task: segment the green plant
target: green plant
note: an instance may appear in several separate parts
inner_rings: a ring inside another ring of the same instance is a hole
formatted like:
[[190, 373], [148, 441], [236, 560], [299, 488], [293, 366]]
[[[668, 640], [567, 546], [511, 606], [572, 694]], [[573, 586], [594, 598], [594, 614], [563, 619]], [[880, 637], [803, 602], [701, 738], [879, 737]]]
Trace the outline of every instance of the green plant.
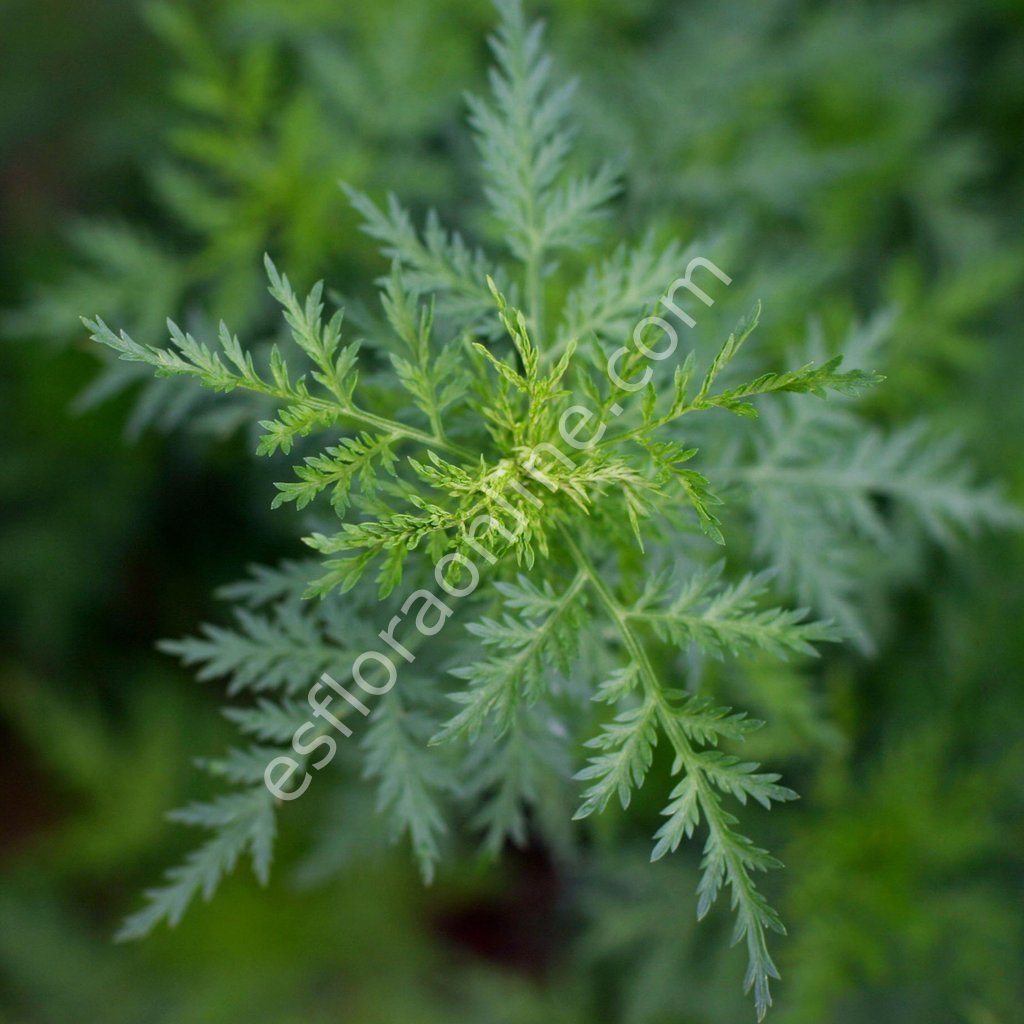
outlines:
[[[868, 428], [852, 401], [879, 377], [867, 369], [880, 331], [869, 325], [850, 338], [854, 367], [823, 351], [785, 372], [766, 369], [746, 342], [758, 323], [758, 308], [712, 354], [699, 344], [670, 371], [665, 326], [646, 314], [665, 305], [690, 327], [695, 322], [674, 303], [680, 286], [710, 306], [713, 299], [690, 280], [696, 268], [730, 280], [696, 248], [656, 245], [653, 234], [602, 259], [594, 253], [619, 180], [611, 167], [576, 176], [568, 127], [569, 91], [552, 86], [538, 26], [527, 27], [516, 2], [503, 2], [490, 101], [470, 100], [498, 259], [429, 219], [421, 233], [396, 199], [383, 206], [350, 189], [351, 200], [392, 265], [381, 285], [384, 320], [367, 319], [362, 339], [344, 343], [341, 313], [325, 319], [322, 285], [303, 301], [268, 259], [269, 292], [282, 306], [293, 354], [276, 345], [261, 359], [222, 324], [215, 348], [170, 324], [171, 347], [157, 348], [88, 320], [93, 337], [126, 361], [221, 392], [248, 392], [277, 410], [261, 422], [260, 455], [302, 455], [273, 503], [317, 510], [307, 541], [326, 561], [264, 570], [228, 591], [237, 604], [237, 625], [164, 645], [209, 678], [227, 676], [230, 693], [253, 692], [256, 702], [228, 712], [252, 743], [208, 764], [234, 791], [175, 813], [176, 820], [215, 832], [124, 925], [123, 937], [138, 937], [163, 920], [175, 924], [196, 894], [207, 896], [244, 853], [265, 880], [277, 826], [267, 767], [290, 748], [307, 780], [331, 760], [338, 742], [323, 723], [300, 745], [314, 702], [300, 699], [327, 672], [350, 675], [378, 700], [360, 741], [394, 833], [408, 834], [426, 879], [432, 876], [455, 815], [466, 813], [491, 850], [524, 840], [532, 823], [553, 844], [562, 840], [574, 764], [589, 747], [579, 819], [631, 798], [653, 769], [657, 745], [667, 748], [674, 780], [652, 855], [656, 860], [704, 829], [698, 916], [728, 887], [759, 1018], [770, 1004], [769, 980], [777, 975], [766, 933], [784, 929], [754, 877], [779, 863], [751, 841], [733, 812], [752, 801], [767, 808], [796, 794], [734, 752], [757, 724], [714, 699], [735, 672], [750, 672], [765, 657], [807, 659], [816, 643], [864, 632], [860, 566], [872, 550], [1015, 518], [994, 490], [974, 487], [947, 446], [918, 427], [885, 434]], [[728, 532], [715, 482], [729, 486], [752, 529], [734, 523], [741, 557], [725, 571], [717, 558]], [[826, 621], [770, 604], [765, 564]], [[346, 667], [387, 648], [394, 655], [387, 683], [371, 683]], [[469, 637], [432, 643], [458, 604]], [[353, 735], [366, 708], [349, 700], [344, 735]], [[773, 396], [778, 406], [757, 424], [758, 408]], [[630, 325], [647, 324], [621, 347]]]
[[[420, 201], [437, 201], [450, 189], [451, 169], [431, 151], [430, 141], [457, 109], [459, 84], [467, 58], [461, 11], [403, 3], [356, 9], [314, 4], [302, 15], [289, 5], [271, 3], [261, 16], [234, 0], [208, 5], [201, 20], [185, 4], [158, 1], [141, 6], [136, 18], [165, 46], [169, 59], [160, 83], [170, 96], [159, 122], [163, 130], [155, 148], [146, 132], [146, 158], [136, 170], [144, 182], [148, 221], [112, 216], [76, 216], [64, 229], [69, 265], [60, 281], [35, 290], [23, 307], [0, 315], [0, 333], [62, 341], [77, 333], [81, 308], [97, 310], [143, 337], [159, 334], [168, 309], [184, 308], [197, 318], [209, 307], [254, 336], [266, 328], [273, 310], [263, 291], [259, 255], [269, 247], [282, 254], [294, 274], [306, 275], [326, 265], [349, 267], [364, 257], [365, 244], [345, 250], [343, 205], [337, 202], [336, 179], [363, 182], [371, 174], [387, 187], [403, 186]], [[145, 369], [109, 359], [76, 403], [84, 410], [144, 381], [129, 421], [129, 434], [188, 426], [222, 434], [238, 427], [253, 408], [216, 407], [201, 394], [150, 378]], [[430, 68], [413, 60], [425, 35], [432, 39]], [[418, 81], [404, 80], [414, 67]]]

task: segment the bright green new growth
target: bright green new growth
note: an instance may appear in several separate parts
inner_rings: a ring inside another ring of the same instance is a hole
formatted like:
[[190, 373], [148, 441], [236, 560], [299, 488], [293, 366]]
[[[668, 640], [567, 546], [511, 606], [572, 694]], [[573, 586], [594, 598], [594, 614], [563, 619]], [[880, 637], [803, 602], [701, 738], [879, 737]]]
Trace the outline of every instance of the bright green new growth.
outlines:
[[[388, 599], [430, 584], [436, 561], [454, 551], [474, 561], [481, 574], [468, 626], [417, 648], [396, 687], [378, 701], [362, 735], [363, 763], [396, 835], [408, 834], [426, 879], [433, 876], [454, 810], [466, 807], [488, 850], [525, 840], [530, 826], [558, 835], [559, 801], [583, 743], [593, 754], [574, 777], [585, 783], [576, 817], [585, 819], [615, 799], [625, 808], [652, 766], [657, 743], [668, 747], [675, 779], [651, 856], [657, 860], [699, 832], [704, 836], [697, 913], [702, 918], [727, 886], [759, 1018], [770, 1004], [769, 979], [778, 977], [766, 940], [783, 925], [757, 886], [757, 875], [779, 863], [746, 836], [735, 813], [751, 799], [766, 808], [796, 796], [771, 773], [729, 751], [759, 724], [697, 692], [685, 677], [684, 654], [739, 659], [811, 655], [814, 643], [840, 639], [840, 629], [764, 602], [769, 575], [751, 573], [729, 583], [713, 554], [727, 540], [714, 485], [734, 487], [737, 509], [754, 517], [755, 551], [807, 605], [852, 632], [861, 628], [856, 605], [856, 542], [892, 543], [898, 535], [876, 503], [883, 496], [935, 534], [1011, 517], [996, 495], [952, 474], [949, 453], [917, 432], [871, 433], [846, 403], [815, 404], [827, 391], [850, 397], [881, 378], [828, 357], [784, 371], [740, 373], [759, 310], [744, 321], [711, 358], [694, 350], [632, 397], [609, 381], [605, 361], [689, 261], [674, 244], [659, 251], [650, 237], [603, 260], [589, 250], [619, 184], [608, 166], [589, 176], [570, 175], [569, 89], [553, 89], [539, 26], [528, 27], [512, 0], [502, 3], [491, 101], [470, 100], [489, 207], [505, 259], [472, 248], [430, 216], [422, 235], [394, 197], [383, 209], [358, 192], [349, 196], [393, 267], [380, 286], [385, 323], [367, 329], [368, 359], [344, 333], [341, 312], [326, 319], [321, 285], [302, 302], [268, 258], [269, 291], [283, 307], [292, 352], [276, 346], [262, 365], [223, 324], [215, 348], [170, 324], [170, 348], [142, 344], [96, 320], [87, 322], [94, 339], [163, 376], [191, 378], [213, 391], [248, 391], [274, 404], [276, 414], [261, 422], [260, 455], [297, 452], [293, 479], [279, 483], [274, 505], [319, 508], [318, 530], [305, 539], [325, 560], [260, 571], [226, 593], [238, 606], [235, 628], [205, 627], [202, 636], [164, 645], [207, 679], [227, 677], [230, 693], [257, 693], [255, 704], [228, 713], [251, 744], [205, 766], [238, 790], [175, 817], [214, 833], [123, 926], [122, 937], [142, 936], [163, 919], [173, 926], [197, 893], [207, 898], [244, 853], [262, 881], [269, 869], [276, 817], [263, 772], [309, 715], [304, 695], [325, 670], [340, 679], [392, 615]], [[567, 449], [558, 431], [562, 413], [581, 402], [608, 430], [584, 450]], [[632, 380], [646, 362], [634, 347], [617, 372]], [[753, 427], [748, 423], [779, 394], [784, 402]], [[591, 267], [573, 284], [561, 263]]]

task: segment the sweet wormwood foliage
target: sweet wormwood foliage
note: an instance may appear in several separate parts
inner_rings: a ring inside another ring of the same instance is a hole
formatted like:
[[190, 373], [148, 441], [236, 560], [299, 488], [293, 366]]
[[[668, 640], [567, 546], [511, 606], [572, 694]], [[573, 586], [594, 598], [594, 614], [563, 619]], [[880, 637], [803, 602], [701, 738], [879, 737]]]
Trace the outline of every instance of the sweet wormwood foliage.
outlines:
[[[879, 541], [894, 531], [879, 495], [938, 534], [1010, 516], [995, 494], [977, 490], [917, 433], [866, 434], [850, 402], [878, 377], [863, 369], [841, 369], [838, 357], [814, 359], [790, 370], [758, 372], [745, 344], [759, 321], [756, 309], [709, 359], [693, 350], [671, 373], [657, 375], [631, 400], [607, 379], [606, 356], [680, 271], [678, 246], [657, 247], [653, 234], [602, 261], [592, 248], [619, 182], [610, 165], [582, 177], [571, 172], [570, 89], [554, 87], [539, 25], [527, 26], [517, 3], [504, 0], [488, 99], [469, 100], [500, 257], [471, 246], [430, 215], [422, 232], [394, 197], [383, 206], [350, 189], [350, 199], [393, 266], [380, 285], [384, 322], [367, 329], [368, 359], [344, 331], [341, 311], [326, 317], [321, 284], [303, 301], [267, 258], [268, 289], [282, 307], [289, 337], [260, 362], [224, 324], [213, 346], [169, 324], [171, 346], [156, 347], [87, 320], [94, 339], [162, 376], [191, 378], [212, 390], [249, 392], [274, 402], [276, 415], [261, 422], [260, 455], [295, 454], [294, 478], [279, 484], [274, 506], [317, 507], [322, 527], [305, 539], [324, 559], [262, 570], [225, 593], [236, 605], [236, 624], [164, 645], [207, 679], [226, 677], [230, 694], [250, 692], [253, 701], [227, 712], [249, 743], [204, 766], [234, 788], [227, 796], [177, 812], [176, 819], [214, 833], [124, 924], [122, 938], [140, 937], [162, 920], [174, 925], [196, 894], [208, 896], [245, 853], [262, 881], [269, 871], [276, 810], [262, 774], [310, 715], [303, 695], [325, 670], [342, 677], [360, 652], [381, 647], [376, 635], [395, 599], [432, 579], [433, 566], [448, 553], [474, 560], [483, 582], [464, 601], [474, 616], [463, 635], [432, 645], [410, 637], [400, 684], [379, 700], [362, 738], [364, 765], [395, 835], [408, 835], [425, 877], [431, 878], [454, 815], [465, 811], [489, 850], [526, 839], [530, 818], [555, 842], [566, 815], [559, 801], [582, 743], [592, 754], [575, 778], [585, 784], [576, 817], [587, 818], [616, 800], [625, 808], [650, 771], [657, 743], [669, 747], [674, 780], [651, 856], [657, 860], [702, 830], [704, 836], [697, 913], [702, 918], [727, 887], [759, 1018], [770, 1004], [769, 979], [778, 977], [766, 935], [784, 928], [756, 882], [777, 861], [745, 835], [736, 810], [753, 800], [766, 808], [796, 795], [769, 772], [731, 752], [758, 723], [698, 692], [683, 673], [694, 652], [748, 666], [759, 657], [811, 656], [816, 643], [840, 638], [837, 627], [770, 604], [766, 572], [731, 579], [709, 554], [726, 541], [713, 481], [717, 470], [758, 522], [756, 546], [809, 605], [849, 621], [853, 587], [814, 572], [785, 526], [788, 515], [841, 552], [863, 535]], [[607, 429], [567, 458], [558, 424], [579, 395]], [[771, 395], [789, 399], [758, 434], [745, 425]], [[632, 380], [645, 360], [636, 349], [620, 361], [619, 374]], [[574, 282], [568, 264], [589, 268]], [[830, 391], [846, 404], [818, 403]]]

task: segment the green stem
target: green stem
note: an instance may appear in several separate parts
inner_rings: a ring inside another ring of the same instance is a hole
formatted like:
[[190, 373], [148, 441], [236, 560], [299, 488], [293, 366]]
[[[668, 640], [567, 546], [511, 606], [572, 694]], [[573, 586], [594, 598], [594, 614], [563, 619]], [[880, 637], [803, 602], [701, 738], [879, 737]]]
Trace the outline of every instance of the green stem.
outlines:
[[538, 350], [543, 351], [544, 317], [543, 283], [542, 278], [542, 264], [543, 254], [541, 250], [534, 248], [531, 252], [526, 265], [526, 284], [529, 313], [533, 336], [534, 345]]
[[369, 412], [353, 405], [340, 409], [341, 415], [361, 422], [377, 430], [392, 433], [450, 453], [466, 459], [473, 459], [472, 453], [444, 438]]
[[391, 419], [374, 414], [351, 403], [343, 404], [339, 399], [333, 402], [311, 396], [305, 396], [300, 399], [294, 395], [267, 384], [258, 388], [247, 382], [246, 387], [274, 398], [281, 402], [294, 404], [298, 401], [321, 409], [326, 413], [344, 419], [348, 419], [380, 432], [388, 433], [454, 454], [465, 459], [474, 459], [473, 454], [468, 450], [445, 439]]
[[596, 568], [567, 529], [562, 528], [562, 535], [570, 553], [615, 624], [628, 654], [636, 665], [647, 700], [654, 704], [659, 720], [675, 751], [678, 765], [692, 781], [712, 840], [723, 852], [728, 881], [737, 903], [747, 918], [748, 949], [763, 975], [759, 980], [765, 987], [765, 1003], [759, 995], [758, 1018], [762, 1018], [768, 1002], [766, 983], [775, 970], [767, 951], [763, 926], [754, 910], [758, 898], [753, 881], [737, 850], [737, 838], [694, 749], [679, 720], [679, 710], [672, 707], [664, 693], [642, 642], [629, 623], [627, 612], [616, 599]]

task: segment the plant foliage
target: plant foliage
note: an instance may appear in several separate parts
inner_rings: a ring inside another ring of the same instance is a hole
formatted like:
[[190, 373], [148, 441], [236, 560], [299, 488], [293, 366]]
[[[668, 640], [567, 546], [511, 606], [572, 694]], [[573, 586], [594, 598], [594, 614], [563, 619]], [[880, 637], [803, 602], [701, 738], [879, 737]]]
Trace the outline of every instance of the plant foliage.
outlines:
[[[348, 195], [391, 267], [379, 283], [383, 317], [355, 336], [339, 311], [328, 315], [322, 284], [302, 298], [268, 258], [269, 293], [281, 307], [289, 338], [265, 351], [243, 344], [225, 323], [209, 342], [169, 322], [170, 345], [159, 347], [90, 319], [91, 336], [127, 362], [213, 390], [254, 395], [274, 411], [259, 420], [258, 453], [293, 463], [272, 503], [315, 514], [305, 539], [322, 560], [263, 570], [230, 591], [237, 622], [165, 645], [206, 679], [226, 678], [230, 694], [253, 694], [252, 703], [229, 710], [247, 743], [205, 766], [232, 787], [229, 794], [178, 812], [175, 819], [214, 833], [124, 925], [123, 937], [142, 936], [160, 921], [175, 924], [192, 898], [209, 895], [243, 855], [266, 878], [276, 820], [263, 772], [310, 717], [305, 693], [326, 672], [350, 686], [360, 652], [382, 649], [380, 635], [399, 601], [405, 630], [397, 684], [375, 703], [357, 741], [394, 834], [408, 836], [426, 879], [431, 877], [464, 810], [489, 850], [524, 840], [532, 826], [555, 835], [559, 795], [578, 782], [578, 820], [633, 801], [664, 750], [672, 778], [650, 856], [656, 861], [699, 835], [702, 853], [695, 913], [703, 918], [726, 890], [759, 1019], [771, 1004], [769, 981], [779, 976], [767, 940], [785, 928], [763, 891], [762, 874], [780, 863], [750, 837], [752, 803], [767, 809], [796, 797], [777, 774], [740, 755], [757, 722], [715, 699], [715, 676], [691, 673], [695, 660], [711, 658], [753, 677], [764, 658], [808, 660], [819, 643], [866, 635], [858, 567], [867, 547], [897, 547], [908, 532], [937, 541], [1015, 517], [993, 489], [974, 487], [949, 446], [915, 425], [884, 433], [857, 413], [857, 396], [881, 379], [866, 366], [875, 350], [856, 347], [853, 367], [826, 351], [784, 367], [766, 365], [755, 344], [758, 307], [716, 346], [685, 334], [680, 359], [649, 358], [665, 339], [649, 329], [617, 360], [618, 383], [608, 373], [609, 358], [679, 276], [707, 271], [698, 246], [658, 245], [655, 232], [602, 249], [621, 180], [613, 165], [577, 172], [570, 122], [571, 88], [556, 84], [538, 25], [528, 26], [515, 0], [502, 0], [488, 97], [469, 100], [494, 246], [476, 247], [430, 213], [421, 228], [394, 196], [380, 202], [350, 188]], [[566, 417], [590, 410], [584, 443], [566, 446]], [[413, 596], [434, 592], [433, 626], [408, 611]], [[685, 293], [710, 306], [717, 273]], [[733, 555], [731, 528], [742, 536], [750, 523], [750, 553]], [[441, 591], [436, 565], [462, 566]], [[357, 706], [347, 707], [344, 722], [360, 728]], [[735, 495], [734, 525], [722, 497]]]

